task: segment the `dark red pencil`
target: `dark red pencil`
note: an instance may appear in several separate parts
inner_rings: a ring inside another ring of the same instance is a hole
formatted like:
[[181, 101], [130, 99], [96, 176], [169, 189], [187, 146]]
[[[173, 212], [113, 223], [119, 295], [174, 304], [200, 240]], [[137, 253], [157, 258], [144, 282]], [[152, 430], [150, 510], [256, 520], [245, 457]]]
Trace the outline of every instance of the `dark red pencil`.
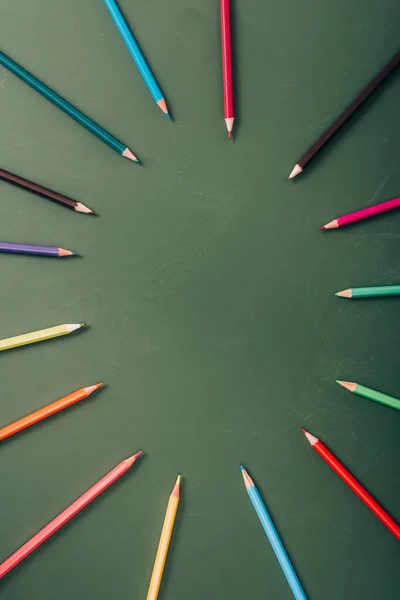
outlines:
[[223, 89], [224, 93], [224, 117], [228, 133], [228, 137], [231, 139], [234, 120], [233, 82], [232, 77], [232, 61], [231, 38], [230, 7], [230, 0], [220, 0], [221, 28], [222, 60]]

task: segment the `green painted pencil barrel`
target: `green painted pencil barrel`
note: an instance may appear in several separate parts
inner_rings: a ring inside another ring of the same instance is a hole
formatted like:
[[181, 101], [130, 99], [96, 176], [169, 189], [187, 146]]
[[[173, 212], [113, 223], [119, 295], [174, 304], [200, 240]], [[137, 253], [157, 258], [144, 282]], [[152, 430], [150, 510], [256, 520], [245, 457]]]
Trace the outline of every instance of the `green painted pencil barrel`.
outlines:
[[400, 285], [395, 285], [391, 286], [382, 286], [368, 287], [352, 288], [352, 298], [364, 298], [368, 297], [391, 296], [400, 295]]
[[356, 387], [354, 391], [356, 394], [398, 410], [400, 410], [400, 400], [362, 385], [356, 383]]

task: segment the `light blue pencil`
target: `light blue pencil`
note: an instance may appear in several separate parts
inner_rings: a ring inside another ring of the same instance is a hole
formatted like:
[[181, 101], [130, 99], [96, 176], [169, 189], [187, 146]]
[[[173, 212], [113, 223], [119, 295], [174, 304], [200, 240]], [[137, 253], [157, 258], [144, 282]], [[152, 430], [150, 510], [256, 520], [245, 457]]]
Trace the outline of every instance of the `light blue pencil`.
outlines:
[[308, 600], [284, 547], [265, 505], [253, 481], [243, 466], [240, 466], [244, 481], [248, 494], [259, 519], [271, 545], [296, 600]]
[[166, 116], [170, 118], [167, 106], [163, 94], [154, 77], [144, 57], [125, 20], [115, 0], [104, 0], [106, 6], [129, 51], [139, 70], [154, 100]]

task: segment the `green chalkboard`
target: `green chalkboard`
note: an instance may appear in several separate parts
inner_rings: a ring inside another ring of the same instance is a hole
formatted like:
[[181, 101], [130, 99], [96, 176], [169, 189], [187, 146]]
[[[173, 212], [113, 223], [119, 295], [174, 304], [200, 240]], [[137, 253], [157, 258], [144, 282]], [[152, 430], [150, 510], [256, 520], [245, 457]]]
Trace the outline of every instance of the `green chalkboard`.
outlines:
[[100, 214], [96, 218], [75, 213], [1, 182], [0, 240], [62, 246], [82, 253], [82, 258], [66, 260], [0, 255], [0, 338], [62, 323], [87, 321], [89, 328], [75, 335], [0, 355], [1, 424], [6, 424], [82, 386], [104, 380], [108, 386], [79, 405], [0, 444], [0, 561], [5, 558], [125, 457], [144, 447], [147, 455], [127, 475], [0, 582], [1, 600], [145, 599], [168, 496], [178, 473], [183, 474], [183, 495], [160, 600], [251, 599], [290, 600], [292, 596], [244, 490], [238, 464], [243, 462], [256, 480], [310, 600], [396, 600], [399, 587], [399, 544], [312, 450], [301, 433], [302, 425], [321, 438], [396, 519], [400, 519], [400, 414], [340, 389], [334, 379], [353, 380], [400, 398], [399, 359], [399, 299], [350, 301], [335, 298], [334, 292], [351, 286], [399, 283], [400, 213], [394, 213], [341, 231], [319, 232], [319, 226], [342, 214], [400, 195], [399, 75], [394, 75], [304, 174], [291, 183], [286, 178], [297, 159], [398, 49], [400, 10], [398, 0], [232, 1], [237, 124], [233, 142], [227, 139], [222, 110], [219, 4], [216, 0], [120, 0], [120, 4], [166, 96], [174, 120], [170, 123], [155, 105], [101, 0], [3, 0], [0, 4], [1, 49], [126, 143], [142, 159], [142, 167], [123, 159], [4, 69], [0, 69], [0, 166], [86, 203]]

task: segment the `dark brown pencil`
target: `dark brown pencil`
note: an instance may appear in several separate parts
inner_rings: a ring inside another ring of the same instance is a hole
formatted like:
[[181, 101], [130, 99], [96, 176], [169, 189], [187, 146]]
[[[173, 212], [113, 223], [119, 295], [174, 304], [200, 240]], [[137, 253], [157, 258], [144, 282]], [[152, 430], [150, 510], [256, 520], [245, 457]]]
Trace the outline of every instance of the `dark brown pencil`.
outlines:
[[289, 179], [292, 179], [302, 172], [305, 167], [312, 159], [336, 133], [352, 116], [357, 110], [377, 89], [394, 70], [400, 63], [400, 52], [398, 52], [386, 65], [380, 72], [324, 133], [320, 137], [301, 158], [294, 167], [289, 176]]
[[82, 203], [35, 183], [25, 179], [19, 176], [0, 168], [0, 179], [6, 181], [24, 189], [39, 195], [50, 200], [61, 204], [78, 212], [89, 214], [96, 214], [92, 210]]

